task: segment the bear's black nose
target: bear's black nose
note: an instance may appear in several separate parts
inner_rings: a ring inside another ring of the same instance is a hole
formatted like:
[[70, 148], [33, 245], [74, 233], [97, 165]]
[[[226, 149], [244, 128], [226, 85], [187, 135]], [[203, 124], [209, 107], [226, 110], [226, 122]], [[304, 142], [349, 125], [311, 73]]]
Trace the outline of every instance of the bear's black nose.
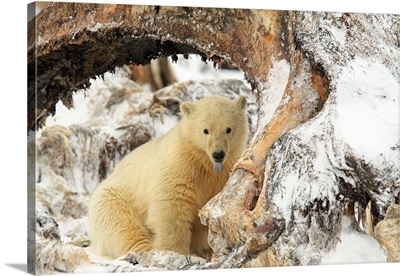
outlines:
[[222, 162], [225, 156], [225, 152], [223, 151], [217, 151], [219, 152], [215, 152], [212, 154], [212, 158], [213, 157], [215, 162]]

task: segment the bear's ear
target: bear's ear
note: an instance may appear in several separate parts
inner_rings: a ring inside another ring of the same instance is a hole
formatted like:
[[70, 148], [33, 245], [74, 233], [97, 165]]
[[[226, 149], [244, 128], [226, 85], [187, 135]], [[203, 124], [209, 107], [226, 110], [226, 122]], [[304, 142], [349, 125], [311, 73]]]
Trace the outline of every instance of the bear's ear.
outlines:
[[193, 103], [187, 102], [183, 102], [180, 107], [181, 112], [182, 112], [185, 117], [189, 117], [195, 110], [195, 104]]
[[237, 99], [235, 99], [237, 106], [241, 109], [245, 109], [247, 106], [247, 99], [243, 96], [238, 97]]

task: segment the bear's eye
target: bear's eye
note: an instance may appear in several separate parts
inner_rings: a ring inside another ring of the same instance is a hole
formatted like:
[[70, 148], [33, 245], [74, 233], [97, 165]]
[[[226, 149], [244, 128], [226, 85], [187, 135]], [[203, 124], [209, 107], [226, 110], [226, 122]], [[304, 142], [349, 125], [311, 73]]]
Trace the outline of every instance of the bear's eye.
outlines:
[[204, 128], [203, 133], [207, 135], [208, 133], [209, 135], [209, 133], [208, 129], [205, 129]]
[[226, 131], [227, 134], [231, 133], [231, 131], [232, 131], [230, 127], [228, 127]]

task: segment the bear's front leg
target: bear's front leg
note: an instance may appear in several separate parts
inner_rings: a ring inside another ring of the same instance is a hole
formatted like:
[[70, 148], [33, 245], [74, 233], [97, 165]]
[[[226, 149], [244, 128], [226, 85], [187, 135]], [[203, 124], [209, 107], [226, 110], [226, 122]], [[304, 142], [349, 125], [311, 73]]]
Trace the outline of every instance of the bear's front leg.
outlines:
[[196, 212], [191, 208], [186, 199], [178, 199], [176, 196], [172, 199], [167, 199], [155, 202], [150, 206], [148, 216], [147, 224], [153, 235], [153, 239], [152, 244], [154, 249], [172, 251], [185, 255], [190, 255], [190, 247], [192, 236], [192, 227]]

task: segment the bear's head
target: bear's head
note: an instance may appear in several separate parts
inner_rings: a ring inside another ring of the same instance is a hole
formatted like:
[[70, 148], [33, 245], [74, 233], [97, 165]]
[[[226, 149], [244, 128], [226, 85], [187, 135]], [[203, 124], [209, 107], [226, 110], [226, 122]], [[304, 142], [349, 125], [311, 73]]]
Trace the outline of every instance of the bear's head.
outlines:
[[183, 121], [185, 138], [189, 140], [192, 146], [203, 151], [207, 155], [214, 166], [214, 170], [218, 173], [222, 173], [224, 167], [224, 163], [232, 153], [239, 155], [244, 148], [247, 140], [248, 131], [246, 111], [247, 101], [245, 97], [241, 96], [233, 100], [228, 99], [220, 96], [209, 96], [195, 103], [187, 102], [183, 102], [180, 107], [184, 117]]

